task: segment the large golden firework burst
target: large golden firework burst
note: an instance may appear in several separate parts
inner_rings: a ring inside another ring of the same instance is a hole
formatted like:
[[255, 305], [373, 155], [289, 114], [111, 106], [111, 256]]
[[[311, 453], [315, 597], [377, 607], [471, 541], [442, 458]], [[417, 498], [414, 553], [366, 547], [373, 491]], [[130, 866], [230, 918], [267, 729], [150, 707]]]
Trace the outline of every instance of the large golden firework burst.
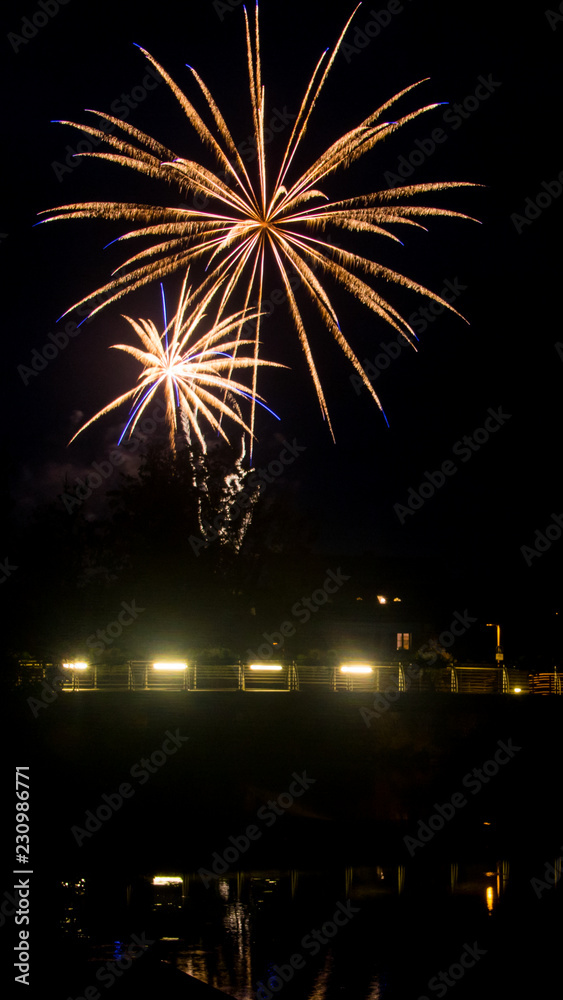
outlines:
[[[198, 440], [203, 452], [207, 450], [201, 423], [202, 416], [227, 442], [228, 438], [222, 426], [222, 418], [229, 418], [251, 434], [250, 429], [242, 418], [236, 399], [262, 399], [250, 394], [249, 388], [231, 377], [233, 369], [256, 368], [256, 364], [283, 367], [277, 363], [233, 354], [241, 347], [254, 341], [240, 339], [241, 323], [257, 319], [256, 314], [235, 313], [215, 324], [196, 341], [192, 342], [193, 335], [205, 316], [205, 311], [213, 295], [213, 290], [203, 297], [194, 308], [186, 275], [176, 312], [170, 323], [164, 322], [164, 331], [160, 334], [153, 320], [141, 319], [137, 320], [124, 316], [138, 336], [144, 350], [125, 344], [112, 345], [115, 349], [122, 350], [135, 358], [143, 366], [136, 386], [114, 400], [84, 424], [71, 440], [97, 420], [128, 401], [132, 402], [130, 415], [120, 439], [132, 431], [159, 390], [164, 392], [166, 415], [171, 451], [175, 453], [179, 417], [186, 436], [191, 443], [192, 435]], [[224, 339], [233, 333], [233, 339]]]
[[[346, 168], [408, 122], [439, 105], [430, 104], [392, 121], [380, 120], [398, 100], [423, 81], [407, 87], [334, 142], [297, 179], [290, 179], [294, 159], [309, 126], [311, 115], [353, 16], [351, 15], [329, 59], [326, 50], [316, 64], [277, 171], [267, 164], [265, 133], [265, 93], [262, 81], [258, 12], [257, 6], [253, 31], [245, 8], [246, 40], [257, 176], [251, 178], [224, 118], [210, 92], [195, 70], [189, 67], [201, 91], [214, 126], [210, 128], [179, 87], [148, 52], [141, 50], [173, 92], [193, 129], [216, 160], [215, 170], [173, 152], [129, 123], [100, 112], [94, 112], [120, 130], [121, 137], [87, 126], [64, 121], [110, 146], [112, 151], [83, 154], [109, 160], [175, 186], [184, 198], [194, 194], [206, 200], [206, 210], [125, 203], [95, 202], [72, 204], [49, 210], [45, 221], [72, 218], [101, 218], [139, 224], [119, 239], [151, 238], [151, 244], [119, 266], [110, 282], [75, 304], [94, 303], [91, 316], [104, 306], [131, 291], [199, 261], [206, 266], [198, 294], [220, 290], [217, 322], [237, 289], [242, 289], [245, 310], [256, 300], [258, 313], [262, 312], [265, 256], [269, 254], [279, 270], [293, 321], [312, 376], [323, 415], [330, 424], [327, 406], [301, 313], [289, 278], [294, 271], [327, 326], [381, 409], [380, 401], [342, 330], [322, 279], [326, 277], [337, 283], [413, 343], [414, 332], [398, 311], [364, 278], [396, 283], [422, 294], [459, 315], [445, 300], [406, 276], [321, 238], [326, 228], [383, 235], [400, 242], [389, 227], [398, 224], [425, 228], [417, 219], [438, 216], [470, 217], [458, 212], [409, 202], [416, 195], [473, 185], [469, 182], [443, 182], [408, 185], [331, 202], [319, 186], [336, 171]], [[255, 330], [253, 388], [255, 394], [261, 329], [260, 317]], [[101, 305], [92, 302], [100, 294], [105, 299]]]

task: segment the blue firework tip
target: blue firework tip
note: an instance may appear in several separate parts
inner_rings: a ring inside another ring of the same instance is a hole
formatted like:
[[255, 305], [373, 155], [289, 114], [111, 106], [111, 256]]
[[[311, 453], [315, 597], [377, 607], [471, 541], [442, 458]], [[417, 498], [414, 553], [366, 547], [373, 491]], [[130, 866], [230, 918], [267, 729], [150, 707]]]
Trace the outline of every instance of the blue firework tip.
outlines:
[[[78, 329], [90, 318], [91, 314], [89, 314], [79, 323], [78, 323], [76, 328]], [[68, 311], [64, 313], [61, 316], [54, 321], [58, 323], [66, 316]]]
[[381, 409], [385, 422], [388, 428], [390, 428], [390, 425], [385, 413], [386, 412], [382, 409]]
[[239, 394], [250, 400], [254, 398], [256, 403], [266, 410], [278, 420], [282, 420], [279, 416], [265, 404], [256, 398], [251, 396], [251, 395], [246, 393], [241, 390], [237, 390], [237, 394]]
[[158, 383], [151, 387], [150, 387], [131, 412], [126, 425], [118, 441], [118, 446], [120, 445], [139, 409], [143, 404], [156, 390]]
[[168, 352], [168, 335], [167, 330], [168, 326], [167, 317], [166, 302], [164, 288], [162, 281], [160, 284], [161, 293], [163, 313], [164, 329], [165, 343], [166, 349]]
[[116, 242], [120, 241], [123, 237], [121, 236], [113, 240], [102, 248], [105, 249], [106, 249], [112, 245]]
[[187, 361], [190, 362], [202, 357], [205, 354], [213, 354], [218, 356], [222, 356], [233, 360], [233, 355], [224, 352], [218, 351], [209, 350], [193, 355], [187, 355]]

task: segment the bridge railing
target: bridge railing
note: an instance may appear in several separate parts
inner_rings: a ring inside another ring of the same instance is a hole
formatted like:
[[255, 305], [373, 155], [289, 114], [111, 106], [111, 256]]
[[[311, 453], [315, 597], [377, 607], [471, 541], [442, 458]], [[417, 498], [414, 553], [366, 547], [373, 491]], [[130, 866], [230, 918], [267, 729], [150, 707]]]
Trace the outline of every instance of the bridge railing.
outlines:
[[[327, 690], [338, 692], [369, 691], [376, 693], [390, 691], [418, 693], [432, 692], [462, 694], [516, 694], [561, 695], [563, 691], [560, 675], [557, 671], [534, 673], [522, 669], [474, 665], [456, 665], [438, 669], [395, 663], [373, 664], [369, 673], [344, 673], [339, 666], [295, 664], [255, 665], [238, 663], [225, 665], [192, 663], [180, 670], [155, 669], [149, 661], [130, 661], [116, 666], [97, 665], [63, 670], [63, 691], [218, 691], [277, 692]], [[51, 665], [21, 662], [21, 676], [37, 680], [42, 676], [48, 681]]]
[[545, 695], [556, 694], [560, 695], [563, 693], [562, 686], [561, 675], [556, 672], [551, 673], [545, 673], [531, 674], [529, 677], [529, 693]]

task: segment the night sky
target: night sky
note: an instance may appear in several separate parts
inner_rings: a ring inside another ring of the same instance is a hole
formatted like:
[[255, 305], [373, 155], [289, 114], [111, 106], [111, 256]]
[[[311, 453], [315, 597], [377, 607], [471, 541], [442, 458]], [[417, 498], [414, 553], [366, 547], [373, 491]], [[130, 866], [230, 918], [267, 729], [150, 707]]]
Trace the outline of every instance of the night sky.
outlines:
[[[375, 588], [385, 566], [404, 567], [404, 586], [422, 593], [438, 579], [450, 610], [468, 608], [484, 620], [502, 621], [515, 649], [520, 629], [537, 636], [552, 626], [561, 598], [563, 535], [552, 515], [563, 515], [560, 458], [563, 334], [561, 330], [559, 232], [563, 202], [563, 164], [560, 142], [563, 17], [528, 2], [524, 8], [410, 0], [359, 7], [310, 124], [298, 163], [304, 168], [323, 148], [398, 91], [419, 79], [431, 78], [400, 102], [402, 113], [432, 102], [448, 102], [413, 122], [325, 184], [331, 198], [344, 198], [404, 182], [463, 180], [484, 186], [436, 194], [428, 203], [461, 211], [480, 220], [430, 219], [427, 232], [401, 226], [402, 246], [377, 237], [339, 235], [344, 244], [448, 296], [469, 323], [450, 313], [432, 314], [428, 301], [399, 286], [382, 289], [419, 334], [418, 352], [398, 347], [395, 332], [339, 289], [333, 295], [343, 332], [373, 378], [390, 427], [365, 389], [359, 389], [351, 366], [313, 312], [305, 313], [336, 437], [332, 443], [285, 305], [276, 306], [264, 329], [263, 356], [291, 367], [264, 377], [259, 389], [280, 419], [259, 415], [255, 464], [259, 467], [277, 457], [284, 438], [306, 449], [286, 472], [297, 506], [314, 525], [314, 551], [334, 562], [368, 560]], [[3, 519], [1, 558], [19, 566], [11, 541], [38, 505], [57, 498], [65, 474], [71, 482], [104, 459], [117, 440], [126, 412], [106, 419], [67, 448], [76, 426], [130, 386], [134, 365], [107, 347], [123, 339], [126, 329], [118, 303], [91, 320], [38, 374], [26, 375], [32, 360], [65, 325], [56, 319], [84, 295], [105, 283], [125, 254], [119, 245], [103, 249], [125, 226], [95, 221], [61, 222], [35, 227], [39, 210], [87, 200], [134, 200], [176, 205], [176, 193], [111, 163], [70, 157], [83, 135], [53, 119], [93, 123], [84, 107], [117, 114], [186, 157], [203, 155], [199, 141], [164, 83], [156, 84], [134, 42], [146, 47], [204, 112], [186, 63], [194, 66], [210, 88], [238, 144], [252, 133], [241, 3], [164, 0], [145, 9], [130, 0], [70, 0], [53, 14], [32, 17], [43, 9], [32, 0], [3, 7], [5, 173], [0, 245], [4, 258], [4, 469], [12, 500]], [[263, 67], [270, 120], [279, 124], [295, 113], [318, 56], [335, 42], [354, 5], [313, 0], [264, 0], [261, 9]], [[159, 290], [154, 284], [126, 302], [129, 315], [159, 317]], [[405, 505], [422, 483], [428, 495], [429, 473], [437, 488], [412, 512]], [[273, 138], [268, 154], [280, 156], [287, 130]], [[166, 288], [172, 302], [180, 284], [172, 277]], [[280, 286], [273, 271], [266, 275], [271, 292]]]

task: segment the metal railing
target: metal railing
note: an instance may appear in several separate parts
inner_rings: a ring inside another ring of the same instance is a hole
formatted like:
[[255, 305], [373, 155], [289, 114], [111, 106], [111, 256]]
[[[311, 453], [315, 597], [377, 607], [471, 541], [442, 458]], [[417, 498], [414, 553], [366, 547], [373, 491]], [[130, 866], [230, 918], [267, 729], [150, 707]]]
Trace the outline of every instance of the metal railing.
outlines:
[[[559, 695], [563, 694], [560, 674], [556, 671], [533, 674], [523, 669], [470, 665], [449, 666], [439, 670], [395, 663], [374, 665], [370, 674], [343, 673], [338, 666], [286, 664], [279, 669], [252, 669], [250, 665], [238, 663], [226, 665], [190, 664], [182, 671], [155, 670], [149, 661], [131, 661], [122, 665], [110, 667], [92, 665], [85, 669], [66, 669], [63, 691], [137, 691], [212, 691], [281, 692], [327, 690], [338, 692], [379, 692], [392, 691], [418, 693]], [[34, 664], [33, 676], [37, 676], [39, 664]], [[28, 665], [21, 663], [22, 675]], [[46, 665], [42, 665], [44, 677]]]

